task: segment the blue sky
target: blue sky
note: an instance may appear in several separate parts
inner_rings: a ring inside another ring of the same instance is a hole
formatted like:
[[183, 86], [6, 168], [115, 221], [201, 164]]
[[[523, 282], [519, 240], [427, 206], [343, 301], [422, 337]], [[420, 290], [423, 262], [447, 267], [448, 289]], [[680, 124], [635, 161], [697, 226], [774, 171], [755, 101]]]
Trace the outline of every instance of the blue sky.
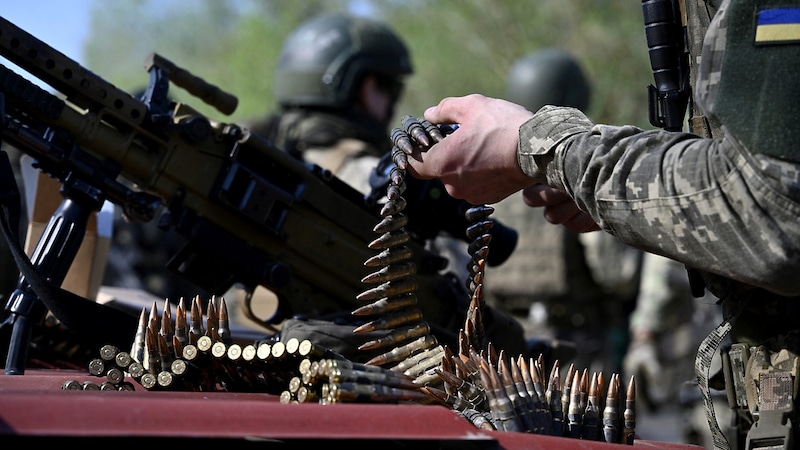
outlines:
[[[83, 63], [81, 51], [84, 42], [88, 35], [91, 5], [97, 0], [2, 0], [0, 8], [0, 15], [26, 31], [77, 62]], [[366, 14], [370, 8], [368, 2], [361, 0], [353, 0], [352, 9]], [[5, 64], [6, 60], [0, 57], [0, 61]]]
[[31, 0], [23, 1], [5, 0], [0, 8], [0, 13], [3, 17], [72, 59], [81, 62], [81, 49], [88, 32], [90, 8], [93, 0]]
[[[77, 62], [82, 63], [81, 49], [88, 34], [90, 7], [94, 0], [4, 0], [0, 9], [0, 16], [26, 31]], [[0, 56], [0, 64], [19, 72], [18, 68]], [[20, 73], [27, 78], [33, 78], [24, 72]], [[35, 78], [31, 80], [40, 84]]]

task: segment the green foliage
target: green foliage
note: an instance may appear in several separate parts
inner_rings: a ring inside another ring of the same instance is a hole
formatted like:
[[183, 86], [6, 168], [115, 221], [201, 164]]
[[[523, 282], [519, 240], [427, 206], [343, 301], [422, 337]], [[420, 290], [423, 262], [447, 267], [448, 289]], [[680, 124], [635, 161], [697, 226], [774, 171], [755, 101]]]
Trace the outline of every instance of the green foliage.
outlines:
[[389, 16], [398, 32], [407, 39], [412, 50], [416, 71], [399, 111], [420, 111], [444, 96], [454, 96], [477, 92], [496, 97], [504, 97], [506, 74], [515, 59], [531, 52], [550, 47], [562, 48], [571, 52], [582, 62], [593, 87], [593, 96], [589, 114], [596, 122], [647, 126], [647, 110], [646, 85], [652, 82], [643, 27], [640, 3], [627, 1], [541, 0], [534, 2], [521, 2], [513, 0], [497, 0], [489, 3], [479, 0], [418, 0], [395, 5], [395, 10]]
[[92, 29], [84, 51], [86, 66], [129, 93], [145, 87], [149, 79], [142, 64], [152, 51], [240, 98], [238, 110], [228, 119], [178, 88], [170, 90], [172, 96], [219, 120], [245, 122], [263, 117], [273, 109], [272, 77], [283, 40], [300, 22], [318, 13], [348, 9], [384, 20], [406, 40], [412, 54], [415, 73], [408, 81], [403, 99], [397, 110], [398, 119], [403, 114], [418, 115], [445, 96], [457, 96], [476, 92], [503, 98], [506, 72], [516, 58], [543, 48], [556, 47], [572, 51], [582, 63], [594, 87], [589, 114], [596, 122], [648, 126], [646, 85], [652, 83], [639, 2], [624, 0], [539, 0], [531, 3], [512, 0], [407, 0], [403, 1], [247, 0], [208, 1], [198, 0], [122, 0], [94, 3]]

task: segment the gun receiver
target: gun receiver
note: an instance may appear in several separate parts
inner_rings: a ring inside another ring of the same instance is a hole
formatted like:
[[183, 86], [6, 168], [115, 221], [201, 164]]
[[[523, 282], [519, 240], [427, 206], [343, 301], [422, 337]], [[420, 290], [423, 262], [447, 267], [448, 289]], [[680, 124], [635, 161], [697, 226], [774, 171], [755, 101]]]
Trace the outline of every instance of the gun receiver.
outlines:
[[[159, 226], [166, 229], [173, 227], [189, 242], [169, 263], [169, 267], [211, 292], [221, 293], [237, 282], [252, 290], [260, 284], [278, 295], [279, 311], [265, 322], [277, 323], [296, 312], [316, 318], [334, 312], [351, 311], [360, 306], [355, 298], [364, 288], [361, 280], [368, 272], [363, 263], [375, 253], [367, 245], [377, 236], [373, 229], [380, 219], [377, 207], [368, 203], [360, 193], [318, 166], [301, 163], [262, 137], [240, 126], [211, 120], [187, 105], [167, 100], [168, 82], [174, 83], [228, 115], [234, 111], [237, 99], [154, 53], [145, 63], [150, 75], [149, 87], [141, 98], [132, 97], [0, 16], [0, 54], [65, 96], [62, 101], [0, 64], [0, 94], [4, 99], [5, 124], [1, 136], [37, 160], [37, 167], [61, 181], [77, 177], [119, 206], [131, 220], [150, 221], [160, 212]], [[419, 268], [420, 297], [436, 290], [438, 276], [432, 266], [422, 243], [410, 242]], [[422, 301], [420, 305], [427, 319], [435, 323], [447, 312], [441, 301]], [[129, 183], [116, 181], [117, 175]]]

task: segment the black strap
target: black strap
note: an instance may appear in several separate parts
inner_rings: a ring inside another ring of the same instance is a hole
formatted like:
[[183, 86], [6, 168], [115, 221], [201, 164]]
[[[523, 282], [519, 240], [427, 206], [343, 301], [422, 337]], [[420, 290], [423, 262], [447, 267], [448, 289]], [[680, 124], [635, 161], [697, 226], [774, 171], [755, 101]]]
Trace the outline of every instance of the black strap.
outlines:
[[7, 241], [13, 257], [21, 273], [33, 291], [54, 316], [68, 329], [78, 335], [101, 344], [111, 344], [121, 348], [127, 348], [131, 346], [138, 324], [138, 318], [126, 312], [93, 301], [60, 288], [52, 283], [44, 276], [38, 272], [20, 246], [19, 223], [21, 214], [20, 203], [20, 195], [8, 156], [5, 151], [0, 151], [0, 210], [0, 230]]

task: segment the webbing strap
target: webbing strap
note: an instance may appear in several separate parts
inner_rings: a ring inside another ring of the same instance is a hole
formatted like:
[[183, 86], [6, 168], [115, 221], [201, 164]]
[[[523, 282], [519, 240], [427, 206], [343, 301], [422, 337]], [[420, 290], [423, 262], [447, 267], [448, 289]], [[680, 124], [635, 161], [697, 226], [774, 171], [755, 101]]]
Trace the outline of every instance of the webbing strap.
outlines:
[[695, 362], [695, 372], [703, 399], [706, 414], [706, 418], [711, 432], [713, 444], [716, 450], [730, 450], [730, 444], [720, 428], [717, 420], [713, 403], [708, 385], [708, 381], [710, 377], [711, 363], [714, 356], [718, 352], [722, 342], [732, 328], [733, 324], [738, 316], [738, 312], [727, 318], [710, 333], [701, 343], [698, 350]]

